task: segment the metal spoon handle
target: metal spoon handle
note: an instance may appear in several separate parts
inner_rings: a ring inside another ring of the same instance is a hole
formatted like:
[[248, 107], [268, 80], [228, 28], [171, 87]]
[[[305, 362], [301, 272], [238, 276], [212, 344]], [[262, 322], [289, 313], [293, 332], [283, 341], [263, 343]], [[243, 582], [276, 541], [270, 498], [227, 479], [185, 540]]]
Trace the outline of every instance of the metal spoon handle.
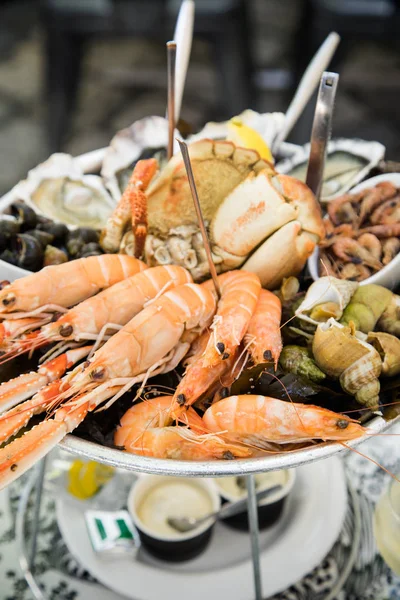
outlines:
[[312, 128], [309, 159], [306, 179], [306, 183], [313, 192], [318, 200], [321, 192], [326, 152], [331, 133], [331, 129], [332, 117], [337, 86], [339, 77], [337, 73], [325, 72], [322, 76], [317, 101]]
[[[241, 512], [247, 508], [247, 496], [242, 499], [236, 502], [224, 505], [220, 511], [215, 515], [219, 518], [225, 518], [233, 516]], [[280, 485], [276, 485], [274, 486], [257, 492], [256, 496], [257, 502], [273, 494], [283, 487]]]

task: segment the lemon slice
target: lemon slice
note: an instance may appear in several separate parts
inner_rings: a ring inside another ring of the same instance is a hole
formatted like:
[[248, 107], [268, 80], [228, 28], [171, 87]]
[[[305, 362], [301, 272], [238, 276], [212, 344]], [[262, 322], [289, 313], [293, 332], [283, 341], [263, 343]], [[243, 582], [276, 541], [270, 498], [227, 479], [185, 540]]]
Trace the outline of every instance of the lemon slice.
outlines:
[[261, 158], [270, 162], [273, 164], [274, 160], [270, 149], [258, 132], [243, 123], [238, 117], [233, 117], [228, 123], [228, 139], [238, 145], [246, 148], [255, 150], [259, 153]]
[[114, 469], [97, 463], [93, 461], [86, 462], [79, 460], [75, 460], [70, 467], [68, 475], [68, 492], [75, 497], [84, 500], [93, 497], [99, 490], [101, 486], [108, 482], [113, 475]]

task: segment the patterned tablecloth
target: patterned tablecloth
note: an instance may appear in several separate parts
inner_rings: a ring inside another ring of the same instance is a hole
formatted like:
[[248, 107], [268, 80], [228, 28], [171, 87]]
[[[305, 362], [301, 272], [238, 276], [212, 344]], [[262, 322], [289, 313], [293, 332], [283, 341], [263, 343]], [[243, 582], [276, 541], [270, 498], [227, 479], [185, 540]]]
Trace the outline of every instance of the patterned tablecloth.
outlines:
[[[48, 600], [108, 600], [112, 597], [107, 589], [101, 586], [72, 558], [64, 544], [56, 523], [52, 494], [45, 493], [42, 506], [40, 534], [37, 551], [36, 574], [44, 589]], [[32, 596], [19, 567], [15, 538], [15, 517], [22, 481], [16, 483], [8, 489], [0, 492], [0, 600], [31, 600]], [[400, 578], [396, 577], [385, 564], [376, 549], [370, 543], [364, 547], [362, 542], [356, 562], [344, 589], [336, 596], [336, 600], [400, 600]], [[272, 600], [323, 600], [333, 588], [341, 572], [352, 541], [350, 522], [351, 513], [350, 508], [339, 539], [322, 564], [300, 582], [285, 592], [277, 596]], [[346, 473], [359, 498], [363, 527], [371, 533], [371, 518], [374, 505], [391, 478], [374, 463], [351, 451], [344, 458]], [[400, 473], [400, 462], [399, 443], [396, 435], [382, 435], [370, 440], [361, 447], [361, 451], [393, 473]], [[389, 432], [400, 433], [400, 425]]]

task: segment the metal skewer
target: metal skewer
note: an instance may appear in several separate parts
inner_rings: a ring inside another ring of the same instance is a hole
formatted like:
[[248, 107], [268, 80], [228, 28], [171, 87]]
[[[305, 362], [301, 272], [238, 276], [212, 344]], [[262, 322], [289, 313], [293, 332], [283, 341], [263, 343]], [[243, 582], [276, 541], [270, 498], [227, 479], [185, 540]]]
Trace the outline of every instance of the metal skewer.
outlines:
[[167, 110], [168, 126], [168, 145], [167, 152], [168, 160], [172, 157], [173, 153], [175, 122], [175, 73], [176, 55], [177, 45], [175, 41], [169, 41], [167, 44], [167, 66], [168, 88], [168, 106]]
[[254, 582], [255, 596], [255, 600], [262, 600], [262, 586], [260, 560], [259, 530], [258, 521], [258, 506], [255, 483], [255, 475], [249, 475], [246, 477], [247, 493], [247, 502], [248, 518], [250, 533], [252, 556]]
[[195, 208], [206, 254], [209, 265], [210, 273], [219, 299], [221, 296], [221, 292], [216, 271], [206, 230], [199, 200], [192, 170], [187, 144], [181, 140], [177, 140], [180, 147], [188, 179]]
[[325, 162], [327, 148], [331, 133], [332, 118], [336, 93], [339, 77], [338, 73], [324, 72], [321, 78], [312, 128], [310, 147], [310, 153], [306, 179], [306, 183], [313, 192], [318, 200], [321, 192]]

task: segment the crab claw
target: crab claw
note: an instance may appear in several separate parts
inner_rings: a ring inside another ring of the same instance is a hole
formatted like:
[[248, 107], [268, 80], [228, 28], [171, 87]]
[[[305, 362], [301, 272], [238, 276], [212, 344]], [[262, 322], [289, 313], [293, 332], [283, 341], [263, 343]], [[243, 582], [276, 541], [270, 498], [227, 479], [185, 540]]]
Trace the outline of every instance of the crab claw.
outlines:
[[272, 175], [267, 171], [262, 171], [256, 176], [252, 173], [228, 195], [215, 214], [211, 227], [214, 253], [219, 254], [230, 267], [234, 256], [244, 269], [255, 273], [259, 276], [264, 287], [271, 289], [278, 287], [283, 278], [299, 273], [318, 242], [325, 234], [320, 209], [311, 191], [305, 184], [290, 177], [282, 175]]

